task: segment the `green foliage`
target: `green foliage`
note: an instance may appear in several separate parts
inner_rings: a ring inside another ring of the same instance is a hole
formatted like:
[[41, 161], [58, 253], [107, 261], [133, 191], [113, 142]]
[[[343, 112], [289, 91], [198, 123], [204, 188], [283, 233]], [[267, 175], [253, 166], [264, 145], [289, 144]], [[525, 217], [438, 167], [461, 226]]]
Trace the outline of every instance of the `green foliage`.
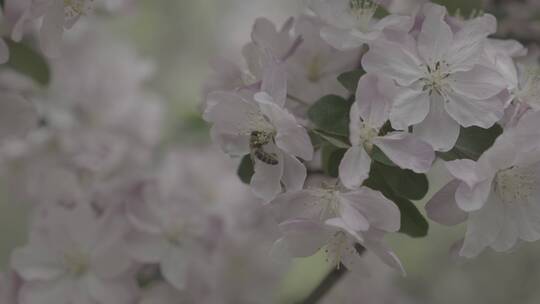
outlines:
[[242, 182], [249, 185], [254, 174], [254, 166], [250, 155], [245, 155], [242, 159], [239, 166], [237, 170], [237, 174]]
[[412, 237], [423, 237], [427, 235], [429, 229], [429, 225], [427, 221], [415, 205], [415, 204], [408, 199], [420, 199], [427, 194], [428, 186], [428, 182], [425, 175], [417, 174], [410, 171], [388, 166], [375, 162], [371, 166], [370, 176], [364, 184], [371, 188], [382, 192], [384, 196], [393, 201], [399, 207], [401, 214], [401, 227], [400, 232], [408, 235]]
[[346, 72], [338, 76], [338, 80], [351, 94], [355, 94], [356, 93], [359, 80], [365, 73], [365, 71], [361, 69], [357, 69], [359, 70], [355, 70], [347, 72]]
[[324, 173], [332, 177], [339, 177], [339, 166], [347, 149], [334, 146], [328, 143], [324, 143], [322, 147], [321, 154], [322, 152], [322, 166]]
[[23, 43], [18, 43], [10, 40], [6, 40], [10, 51], [10, 58], [6, 65], [8, 67], [35, 80], [38, 83], [44, 86], [48, 85], [50, 81], [51, 73], [46, 59], [40, 54]]
[[349, 114], [352, 103], [339, 96], [333, 95], [330, 95], [323, 97], [308, 109], [308, 118], [314, 123], [317, 128], [327, 134], [342, 136], [348, 137], [349, 131], [349, 123], [350, 121]]
[[459, 159], [465, 159], [478, 160], [482, 154], [492, 146], [497, 138], [502, 134], [503, 130], [500, 125], [497, 124], [489, 129], [485, 129], [478, 127], [461, 128], [458, 140], [454, 148], [448, 152], [438, 153], [439, 157], [446, 161], [449, 161]]
[[473, 11], [478, 10], [482, 10], [483, 6], [482, 0], [450, 0], [452, 1], [446, 0], [433, 0], [432, 2], [440, 4], [446, 6], [448, 10], [449, 14], [453, 15], [459, 10], [463, 16], [468, 17]]

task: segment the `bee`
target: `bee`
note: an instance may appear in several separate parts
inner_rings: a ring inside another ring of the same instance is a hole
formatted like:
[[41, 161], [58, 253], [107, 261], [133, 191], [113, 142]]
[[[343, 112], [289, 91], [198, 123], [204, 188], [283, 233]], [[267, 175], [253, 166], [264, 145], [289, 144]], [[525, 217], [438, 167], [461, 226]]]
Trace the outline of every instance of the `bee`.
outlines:
[[251, 132], [249, 145], [252, 153], [252, 157], [254, 156], [261, 161], [269, 165], [277, 165], [279, 162], [275, 153], [271, 153], [264, 151], [263, 146], [271, 142], [272, 138], [270, 134], [264, 132], [258, 131]]

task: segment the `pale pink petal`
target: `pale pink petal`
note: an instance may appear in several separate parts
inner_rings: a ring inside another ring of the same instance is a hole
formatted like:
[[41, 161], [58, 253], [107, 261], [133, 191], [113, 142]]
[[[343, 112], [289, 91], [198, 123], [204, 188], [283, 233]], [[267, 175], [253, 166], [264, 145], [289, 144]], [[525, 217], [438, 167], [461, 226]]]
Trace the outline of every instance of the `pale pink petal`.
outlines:
[[460, 131], [460, 126], [445, 110], [442, 98], [436, 97], [432, 100], [429, 113], [424, 121], [413, 127], [413, 134], [431, 145], [437, 151], [448, 151], [452, 149], [457, 141]]
[[448, 51], [453, 39], [453, 33], [449, 26], [444, 19], [447, 14], [446, 7], [429, 3], [424, 6], [423, 11], [425, 18], [421, 31], [418, 37], [418, 51], [425, 62], [431, 65], [442, 60]]
[[484, 179], [484, 177], [478, 176], [477, 169], [478, 167], [476, 162], [472, 160], [468, 159], [461, 159], [457, 160], [445, 162], [445, 166], [449, 171], [451, 175], [463, 182], [464, 182], [471, 188]]
[[460, 183], [458, 180], [454, 180], [445, 186], [431, 198], [425, 207], [428, 217], [432, 220], [440, 224], [448, 226], [454, 226], [466, 221], [468, 214], [458, 207], [455, 198], [455, 194]]
[[[61, 279], [50, 281], [41, 281], [29, 282], [23, 285], [19, 294], [19, 300], [20, 304], [54, 304], [65, 303], [66, 299], [70, 299], [75, 291], [75, 285], [73, 281], [66, 277]], [[91, 304], [87, 302], [81, 301], [81, 304]]]
[[379, 75], [395, 80], [401, 85], [408, 86], [424, 76], [421, 67], [422, 63], [416, 54], [410, 51], [406, 48], [397, 43], [381, 40], [377, 40], [377, 42], [372, 44], [371, 48], [362, 59], [362, 65], [367, 72]]
[[268, 153], [274, 153], [278, 159], [278, 164], [274, 165], [267, 164], [255, 158], [254, 172], [251, 182], [251, 187], [254, 194], [258, 197], [266, 201], [269, 201], [276, 197], [282, 190], [281, 183], [281, 179], [283, 175], [283, 158], [282, 153], [278, 152], [276, 148], [270, 150], [267, 146], [266, 151]]
[[340, 206], [339, 213], [343, 221], [348, 227], [354, 231], [367, 231], [370, 226], [368, 219], [358, 210], [351, 205], [355, 202], [349, 202], [348, 200], [341, 198], [340, 202]]
[[477, 100], [484, 100], [493, 97], [498, 94], [506, 88], [507, 88], [507, 83], [503, 77], [496, 71], [490, 68], [479, 65], [476, 65], [472, 70], [461, 72], [457, 72], [451, 75], [451, 80], [450, 84], [454, 92], [461, 96]]
[[125, 241], [125, 245], [131, 257], [135, 260], [139, 262], [146, 263], [156, 263], [163, 257], [165, 252], [168, 247], [166, 242], [162, 236], [148, 234], [140, 232], [133, 231], [127, 235]]
[[358, 187], [368, 178], [371, 165], [371, 158], [362, 146], [353, 146], [347, 150], [339, 166], [339, 176], [341, 181], [346, 187], [350, 189], [354, 189]]
[[[387, 96], [393, 85], [393, 81], [371, 74], [366, 74], [359, 80], [358, 87], [356, 94], [356, 103], [358, 110], [360, 116], [366, 124], [374, 128], [381, 128], [387, 120], [388, 120], [391, 106], [391, 101]], [[387, 91], [381, 91], [381, 89], [386, 89]], [[351, 115], [353, 115], [353, 111], [351, 109]]]
[[263, 72], [262, 79], [261, 91], [267, 93], [272, 99], [275, 103], [281, 107], [284, 107], [287, 97], [287, 73], [285, 65], [276, 63], [269, 66], [265, 68]]
[[448, 100], [445, 104], [445, 108], [449, 115], [462, 126], [465, 127], [478, 126], [486, 129], [491, 127], [504, 116], [504, 105], [498, 98], [494, 98], [483, 100], [476, 100], [455, 94], [450, 94]]
[[421, 90], [403, 89], [396, 94], [390, 113], [390, 120], [394, 128], [400, 130], [405, 130], [410, 126], [415, 125], [424, 121], [430, 112], [430, 97], [427, 92], [419, 91]]
[[302, 189], [307, 176], [307, 170], [303, 163], [299, 161], [296, 157], [285, 154], [283, 156], [284, 165], [283, 163], [283, 172], [282, 181], [285, 187], [287, 192], [294, 192], [298, 191]]
[[186, 279], [187, 271], [189, 264], [189, 257], [183, 248], [179, 247], [172, 246], [169, 250], [167, 250], [161, 261], [160, 266], [161, 271], [166, 280], [177, 289], [181, 290], [186, 287]]
[[402, 168], [411, 170], [418, 173], [425, 173], [429, 171], [435, 159], [435, 153], [431, 145], [417, 138], [411, 134], [404, 132], [394, 132], [382, 137], [378, 137], [374, 139], [373, 144], [379, 148], [397, 165]]
[[335, 48], [339, 50], [346, 51], [356, 49], [360, 47], [364, 44], [372, 41], [376, 39], [380, 34], [380, 32], [376, 32], [364, 33], [357, 31], [326, 26], [321, 29], [321, 37], [330, 45]]
[[458, 205], [461, 209], [467, 212], [475, 211], [483, 208], [486, 204], [490, 195], [492, 188], [492, 180], [488, 179], [481, 182], [477, 184], [472, 188], [468, 187], [465, 183], [462, 183], [458, 186], [455, 197]]
[[43, 21], [39, 36], [40, 38], [40, 44], [42, 49], [47, 56], [52, 57], [56, 57], [60, 55], [61, 48], [62, 42], [62, 38], [64, 30], [64, 5], [62, 1], [54, 1], [47, 9], [43, 18]]
[[353, 207], [360, 211], [369, 221], [372, 226], [385, 231], [394, 232], [400, 230], [401, 220], [399, 208], [391, 201], [379, 192], [365, 187], [363, 187], [355, 191], [344, 193], [341, 196], [352, 203]]
[[327, 229], [323, 226], [316, 222], [305, 220], [292, 220], [280, 224], [279, 226], [284, 236], [283, 236], [282, 241], [292, 256], [299, 257], [307, 257], [313, 255], [324, 246], [328, 235]]

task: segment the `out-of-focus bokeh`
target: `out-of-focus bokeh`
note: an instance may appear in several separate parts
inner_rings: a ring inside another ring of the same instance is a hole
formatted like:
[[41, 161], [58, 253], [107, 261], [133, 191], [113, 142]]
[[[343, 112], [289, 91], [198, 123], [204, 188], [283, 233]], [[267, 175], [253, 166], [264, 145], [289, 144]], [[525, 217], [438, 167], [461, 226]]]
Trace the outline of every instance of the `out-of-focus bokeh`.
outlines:
[[[302, 0], [163, 0], [141, 1], [120, 15], [109, 19], [101, 26], [121, 40], [133, 45], [143, 56], [155, 63], [157, 73], [149, 85], [167, 101], [164, 142], [187, 146], [204, 147], [209, 144], [207, 129], [199, 117], [199, 104], [203, 81], [210, 71], [209, 63], [213, 57], [220, 56], [237, 61], [241, 61], [241, 46], [250, 39], [251, 26], [257, 17], [266, 17], [279, 24], [302, 10]], [[508, 255], [488, 252], [473, 260], [456, 259], [451, 252], [451, 246], [462, 234], [463, 227], [447, 228], [431, 222], [429, 236], [422, 239], [412, 239], [406, 236], [395, 236], [391, 240], [408, 273], [408, 277], [401, 277], [397, 274], [385, 272], [383, 276], [347, 278], [334, 292], [336, 300], [340, 298], [341, 288], [346, 285], [366, 294], [373, 293], [366, 303], [380, 303], [376, 296], [396, 292], [395, 299], [385, 299], [386, 303], [465, 304], [471, 303], [509, 304], [540, 304], [540, 244], [524, 244]], [[27, 223], [27, 206], [23, 203], [17, 205], [2, 198], [0, 208], [0, 270], [4, 270], [11, 249], [24, 243]], [[291, 303], [309, 291], [326, 271], [319, 263], [320, 256], [304, 260], [298, 260], [282, 283], [277, 299], [284, 303]], [[437, 2], [449, 5], [451, 12], [461, 6], [466, 13], [479, 3], [472, 0], [447, 0]], [[430, 176], [433, 190], [447, 177], [438, 170]], [[389, 289], [375, 290], [380, 279], [385, 281]], [[424, 202], [418, 202], [421, 210]]]

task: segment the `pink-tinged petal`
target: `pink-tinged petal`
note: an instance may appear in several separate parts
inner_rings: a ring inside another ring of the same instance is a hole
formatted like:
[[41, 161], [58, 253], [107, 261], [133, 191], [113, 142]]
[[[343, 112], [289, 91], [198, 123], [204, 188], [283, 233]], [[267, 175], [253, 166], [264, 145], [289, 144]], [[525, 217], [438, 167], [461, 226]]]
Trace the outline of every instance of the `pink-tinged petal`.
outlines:
[[455, 197], [457, 203], [460, 208], [465, 211], [468, 212], [479, 210], [485, 206], [487, 202], [491, 192], [492, 188], [492, 180], [488, 179], [478, 183], [474, 187], [470, 188], [464, 183], [462, 183], [458, 186]]
[[446, 23], [445, 18], [447, 14], [446, 7], [429, 3], [424, 6], [423, 11], [425, 18], [421, 31], [418, 37], [418, 52], [427, 64], [433, 64], [442, 60], [448, 51], [453, 39], [453, 34], [450, 26]]
[[0, 64], [2, 64], [6, 63], [9, 59], [9, 50], [8, 46], [4, 40], [2, 39], [0, 39]]
[[261, 47], [268, 47], [268, 42], [274, 37], [278, 34], [277, 30], [274, 24], [269, 20], [265, 18], [256, 18], [252, 31], [251, 36], [252, 41], [256, 44]]
[[[391, 106], [391, 101], [386, 94], [392, 93], [396, 89], [395, 86], [391, 80], [371, 74], [366, 74], [359, 80], [358, 87], [356, 94], [356, 106], [358, 109], [358, 113], [366, 124], [374, 128], [381, 128], [387, 120], [388, 120]], [[351, 109], [351, 116], [353, 115], [353, 111]]]
[[483, 251], [488, 246], [495, 242], [499, 236], [504, 223], [504, 207], [498, 198], [493, 194], [484, 208], [469, 214], [469, 218], [467, 222], [467, 231], [465, 237], [463, 246], [460, 251], [460, 256], [471, 258], [475, 257]]
[[270, 65], [265, 68], [263, 72], [262, 79], [261, 91], [267, 93], [272, 99], [275, 103], [281, 107], [284, 107], [287, 97], [287, 75], [286, 66], [282, 64], [275, 63]]
[[454, 180], [445, 186], [431, 198], [425, 207], [428, 217], [432, 220], [440, 224], [448, 226], [454, 226], [466, 221], [468, 214], [458, 207], [455, 198], [455, 194], [460, 183], [458, 180]]
[[364, 239], [361, 234], [354, 230], [345, 222], [343, 218], [339, 217], [335, 217], [337, 218], [331, 218], [325, 221], [325, 225], [330, 228], [335, 230], [336, 229], [343, 231], [347, 233], [355, 239], [355, 241], [359, 242], [363, 242], [365, 240]]
[[418, 124], [425, 120], [430, 112], [430, 97], [427, 92], [419, 91], [421, 90], [403, 89], [396, 94], [390, 113], [390, 120], [394, 128], [400, 130], [405, 130], [410, 126]]
[[329, 235], [328, 230], [320, 224], [316, 222], [305, 220], [292, 220], [280, 224], [279, 227], [283, 234], [282, 242], [286, 247], [291, 255], [295, 257], [307, 257], [313, 255], [323, 247]]
[[259, 99], [258, 102], [262, 112], [272, 123], [277, 128], [276, 145], [288, 154], [297, 156], [305, 160], [311, 160], [313, 157], [313, 147], [307, 131], [301, 126], [297, 122], [294, 116], [286, 110], [277, 106], [276, 104]]
[[251, 181], [251, 189], [256, 196], [267, 202], [275, 198], [282, 190], [281, 183], [281, 179], [283, 175], [283, 155], [274, 146], [272, 150], [270, 144], [264, 148], [267, 153], [273, 153], [277, 156], [278, 164], [274, 165], [266, 164], [255, 157], [254, 174]]
[[442, 98], [436, 95], [431, 104], [429, 113], [424, 121], [413, 127], [413, 134], [429, 144], [437, 151], [448, 151], [452, 149], [457, 141], [460, 131], [460, 126], [445, 110]]
[[248, 129], [249, 125], [249, 118], [253, 113], [257, 113], [257, 108], [254, 103], [250, 103], [238, 94], [231, 92], [219, 91], [208, 94], [207, 99], [207, 107], [204, 112], [203, 117], [205, 120], [214, 124], [219, 131], [227, 133], [237, 134]]
[[458, 160], [445, 162], [445, 167], [449, 170], [450, 174], [460, 181], [464, 182], [471, 188], [484, 179], [483, 177], [478, 176], [477, 169], [478, 167], [476, 162], [472, 160], [468, 159], [462, 159]]
[[299, 161], [296, 157], [285, 154], [283, 156], [284, 165], [283, 163], [283, 172], [282, 181], [284, 185], [287, 192], [294, 192], [302, 190], [307, 176], [307, 170], [303, 163]]
[[407, 48], [397, 43], [383, 40], [379, 40], [371, 45], [370, 49], [364, 56], [362, 60], [362, 65], [367, 72], [383, 76], [394, 80], [403, 86], [408, 86], [424, 76], [421, 67], [422, 63], [416, 54], [411, 51]]
[[[72, 299], [72, 294], [76, 292], [75, 282], [67, 277], [61, 279], [50, 281], [36, 281], [25, 283], [22, 287], [19, 294], [19, 300], [20, 304], [54, 304], [65, 303], [67, 299]], [[90, 304], [87, 302], [81, 301], [80, 304]]]
[[348, 227], [354, 231], [366, 231], [370, 228], [370, 224], [367, 218], [355, 208], [351, 204], [354, 202], [350, 202], [345, 199], [341, 198], [340, 202], [339, 213], [343, 221]]
[[369, 173], [371, 165], [371, 158], [362, 146], [353, 146], [347, 150], [339, 166], [339, 176], [341, 181], [347, 188], [352, 189], [358, 188], [369, 176]]
[[381, 19], [372, 26], [374, 30], [382, 31], [387, 29], [390, 30], [395, 30], [404, 32], [408, 32], [414, 24], [414, 19], [409, 16], [391, 14]]
[[411, 170], [418, 173], [424, 173], [429, 171], [435, 159], [435, 153], [431, 145], [417, 138], [411, 134], [404, 132], [394, 132], [382, 137], [378, 137], [373, 140], [373, 144], [379, 148], [397, 165], [402, 168]]
[[165, 252], [168, 247], [166, 242], [162, 236], [156, 235], [147, 234], [142, 232], [133, 231], [126, 236], [125, 243], [126, 248], [132, 258], [136, 261], [143, 263], [157, 263], [164, 256]]
[[7, 140], [23, 137], [28, 134], [31, 130], [36, 129], [38, 125], [38, 117], [36, 109], [32, 103], [18, 95], [10, 93], [0, 93], [0, 106], [2, 110], [0, 113], [0, 142]]
[[12, 254], [10, 267], [21, 277], [26, 280], [53, 280], [58, 278], [65, 272], [61, 261], [55, 255], [55, 253], [48, 243], [48, 240], [35, 239], [27, 247], [15, 249]]
[[285, 193], [278, 196], [267, 205], [270, 209], [276, 221], [281, 222], [292, 219], [307, 219], [318, 220], [320, 217], [324, 207], [320, 202], [322, 197], [314, 191], [310, 190], [303, 190], [292, 193]]
[[91, 255], [94, 271], [102, 277], [105, 278], [114, 278], [126, 273], [133, 265], [133, 261], [129, 258], [128, 251], [123, 241], [123, 240], [130, 228], [131, 228], [123, 215], [112, 216], [106, 221], [99, 223], [98, 240], [91, 250]]
[[62, 1], [54, 1], [47, 9], [44, 15], [39, 37], [40, 37], [40, 45], [43, 51], [47, 56], [52, 57], [56, 57], [60, 55], [61, 48], [62, 42], [62, 38], [64, 30], [64, 5]]
[[348, 201], [352, 203], [352, 206], [361, 212], [369, 221], [372, 226], [385, 231], [391, 232], [395, 232], [400, 229], [401, 219], [399, 208], [391, 201], [379, 192], [365, 187], [363, 187], [355, 191], [344, 193], [341, 196]]
[[134, 280], [125, 279], [123, 278], [112, 280], [104, 280], [92, 274], [90, 274], [83, 279], [84, 289], [93, 299], [99, 303], [107, 303], [128, 304], [133, 302], [137, 296], [137, 289]]
[[311, 0], [309, 3], [309, 8], [323, 20], [327, 23], [335, 27], [345, 29], [350, 29], [354, 28], [356, 24], [356, 20], [353, 15], [349, 13], [350, 11], [350, 2], [347, 0], [336, 0], [332, 1], [324, 0]]
[[161, 260], [160, 269], [163, 275], [167, 281], [176, 288], [180, 290], [184, 289], [186, 286], [186, 282], [187, 272], [189, 264], [189, 256], [184, 248], [174, 246], [169, 248]]
[[360, 34], [352, 30], [342, 29], [334, 27], [326, 26], [321, 29], [321, 36], [328, 44], [337, 49], [343, 51], [347, 51], [357, 49], [364, 44], [374, 40], [379, 36], [378, 33]]
[[478, 126], [486, 129], [491, 127], [504, 116], [504, 106], [498, 98], [494, 98], [483, 100], [476, 100], [455, 94], [450, 94], [448, 100], [445, 104], [445, 108], [449, 115], [462, 126], [465, 127]]
[[404, 276], [407, 274], [400, 260], [397, 256], [382, 239], [375, 239], [367, 238], [363, 244], [368, 250], [372, 252], [384, 262], [385, 264], [398, 271]]
[[249, 145], [250, 137], [249, 135], [242, 135], [227, 133], [218, 127], [219, 126], [213, 125], [210, 131], [210, 134], [213, 142], [220, 146], [221, 149], [227, 154], [233, 156], [242, 156], [247, 155], [250, 151]]
[[461, 96], [478, 100], [484, 100], [493, 97], [498, 94], [506, 88], [507, 88], [507, 83], [503, 77], [496, 71], [490, 68], [479, 65], [476, 65], [472, 70], [461, 72], [457, 72], [452, 75], [450, 84], [454, 92]]
[[454, 40], [448, 52], [446, 60], [453, 71], [464, 71], [472, 69], [478, 62], [479, 58], [483, 51], [484, 44], [487, 36], [495, 32], [497, 23], [496, 19], [492, 15], [486, 14], [484, 16], [476, 18], [468, 22], [465, 27], [454, 35]]

